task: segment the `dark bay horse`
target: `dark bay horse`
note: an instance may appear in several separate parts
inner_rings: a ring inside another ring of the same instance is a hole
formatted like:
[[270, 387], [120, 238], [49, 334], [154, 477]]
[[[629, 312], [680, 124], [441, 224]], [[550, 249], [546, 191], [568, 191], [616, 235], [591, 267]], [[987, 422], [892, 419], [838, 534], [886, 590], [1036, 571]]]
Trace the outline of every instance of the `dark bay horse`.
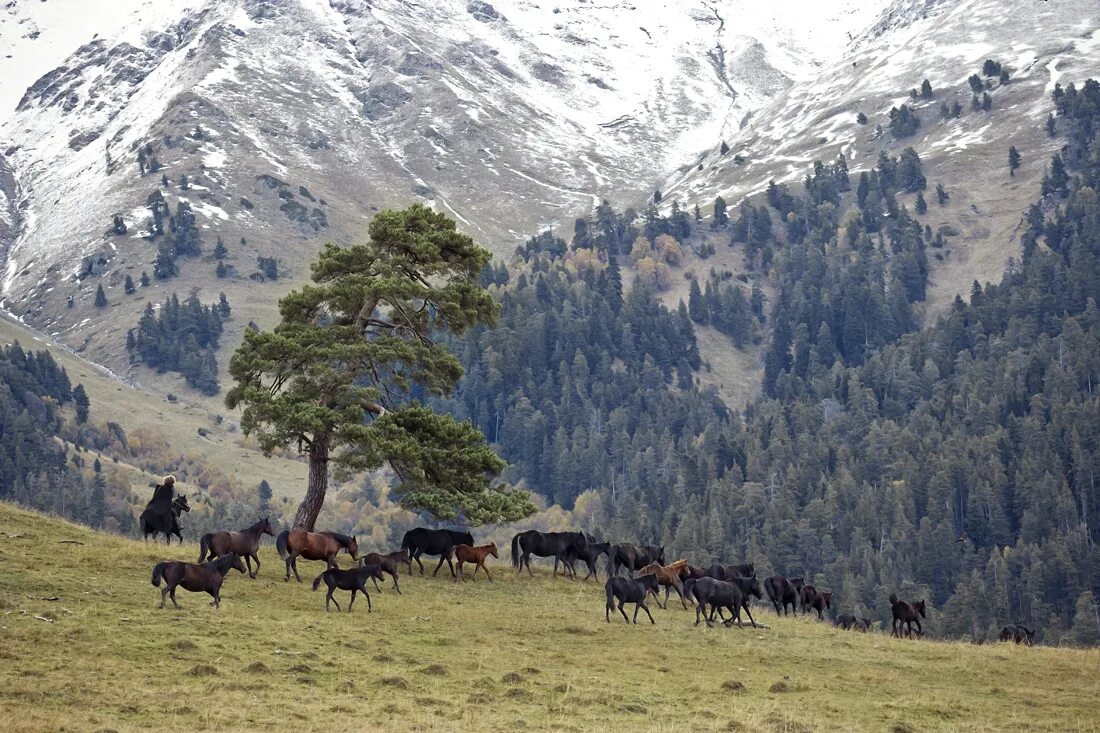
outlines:
[[299, 556], [309, 560], [324, 560], [330, 568], [337, 567], [335, 556], [341, 551], [345, 551], [354, 559], [358, 560], [358, 546], [355, 537], [333, 532], [311, 532], [301, 529], [280, 532], [276, 539], [277, 550], [286, 563], [286, 581], [289, 581], [292, 569], [296, 579], [301, 582], [295, 562]]
[[245, 568], [239, 556], [229, 553], [202, 565], [175, 561], [158, 562], [153, 568], [151, 581], [153, 586], [159, 587], [163, 578], [166, 584], [162, 592], [162, 598], [158, 608], [165, 608], [165, 596], [170, 597], [175, 608], [179, 608], [175, 596], [176, 587], [181, 586], [189, 592], [206, 592], [214, 598], [210, 605], [220, 608], [220, 589], [229, 570], [235, 569], [244, 574]]
[[567, 563], [571, 574], [575, 579], [576, 573], [574, 564], [577, 560], [581, 560], [585, 562], [589, 571], [583, 580], [586, 580], [594, 576], [598, 582], [598, 569], [597, 562], [600, 556], [609, 553], [611, 545], [608, 541], [598, 542], [590, 536], [586, 536], [586, 543], [583, 550], [582, 550], [574, 556], [570, 556]]
[[360, 592], [367, 598], [369, 614], [372, 610], [371, 600], [365, 584], [368, 579], [372, 579], [376, 582], [384, 579], [381, 568], [377, 565], [367, 564], [352, 569], [342, 570], [336, 567], [331, 567], [322, 572], [312, 583], [312, 590], [316, 592], [323, 579], [328, 588], [326, 596], [326, 612], [328, 612], [330, 600], [340, 611], [340, 607], [333, 595], [335, 589], [350, 590], [351, 594], [348, 611], [351, 612], [356, 593]]
[[840, 614], [834, 622], [834, 626], [840, 628], [847, 630], [855, 630], [863, 632], [867, 632], [873, 625], [873, 619], [859, 618], [851, 614]]
[[912, 638], [912, 625], [916, 623], [918, 639], [923, 636], [923, 630], [919, 618], [926, 618], [926, 606], [924, 598], [917, 602], [910, 602], [899, 600], [895, 594], [891, 594], [889, 598], [891, 605], [893, 626], [892, 635], [900, 638], [902, 626], [906, 628], [906, 638]]
[[[720, 613], [722, 608], [730, 611], [731, 615], [730, 619], [724, 621], [725, 626], [731, 626], [735, 620], [739, 628], [742, 626], [740, 615], [741, 609], [745, 602], [745, 597], [738, 583], [718, 580], [710, 577], [706, 577], [691, 581], [685, 589], [691, 598], [697, 602], [695, 625], [699, 625], [700, 615], [708, 626], [713, 626], [713, 620], [716, 613]], [[708, 617], [707, 610], [709, 604], [710, 612]]]
[[[763, 593], [761, 583], [754, 574], [750, 577], [732, 576], [726, 582], [736, 585], [742, 593], [741, 607], [745, 612], [754, 628], [758, 626], [751, 614], [750, 604], [752, 598], [762, 599]], [[684, 583], [684, 597], [693, 598], [693, 587], [700, 578], [688, 578]], [[725, 622], [725, 617], [722, 611], [722, 607], [718, 607], [717, 611], [720, 618]], [[701, 576], [709, 578], [712, 576]]]
[[823, 611], [831, 607], [831, 603], [832, 593], [817, 590], [813, 585], [805, 585], [801, 590], [801, 609], [803, 613], [807, 613], [810, 609], [818, 611], [819, 620], [823, 620]]
[[[401, 595], [398, 578], [399, 578], [397, 570], [399, 563], [410, 563], [409, 554], [403, 550], [399, 550], [387, 554], [369, 553], [360, 559], [360, 565], [367, 565], [369, 564], [378, 565], [382, 571], [390, 575], [393, 581], [394, 590]], [[381, 593], [381, 589], [375, 580], [376, 589]]]
[[[246, 528], [236, 532], [226, 531], [207, 533], [200, 539], [200, 550], [199, 563], [225, 554], [232, 553], [243, 556], [250, 576], [254, 580], [261, 564], [257, 555], [263, 533], [274, 537], [274, 531], [267, 517]], [[251, 561], [255, 561], [255, 572], [251, 565]]]
[[737, 565], [723, 565], [715, 563], [711, 565], [703, 571], [703, 576], [713, 578], [719, 580], [729, 581], [736, 577], [755, 577], [754, 563], [750, 563]]
[[463, 569], [464, 563], [470, 562], [475, 564], [472, 576], [476, 578], [476, 573], [479, 567], [484, 571], [491, 583], [492, 579], [485, 563], [486, 558], [490, 555], [498, 559], [498, 549], [494, 542], [489, 544], [475, 547], [464, 544], [454, 546], [454, 553], [457, 564], [459, 576], [465, 582]]
[[610, 614], [614, 609], [617, 600], [618, 609], [626, 622], [631, 623], [623, 607], [625, 603], [635, 603], [633, 623], [637, 624], [637, 617], [639, 608], [645, 611], [651, 622], [656, 624], [645, 602], [647, 594], [651, 594], [657, 599], [658, 585], [657, 577], [652, 574], [646, 574], [633, 579], [611, 576], [605, 583], [606, 604], [605, 611], [605, 620], [610, 623]]
[[766, 579], [764, 585], [765, 590], [776, 611], [777, 615], [787, 615], [787, 606], [790, 605], [792, 614], [797, 611], [799, 594], [804, 584], [803, 578], [788, 578], [776, 575]]
[[[407, 552], [412, 560], [415, 560], [420, 569], [420, 574], [424, 575], [424, 567], [420, 560], [420, 555], [440, 556], [439, 562], [433, 573], [434, 577], [442, 565], [446, 561], [452, 573], [452, 578], [456, 576], [455, 569], [451, 558], [453, 547], [458, 544], [475, 545], [471, 534], [467, 531], [443, 529], [431, 529], [419, 527], [408, 531], [403, 537], [401, 549]], [[409, 566], [411, 574], [411, 560]]]
[[146, 542], [151, 534], [155, 543], [158, 532], [166, 535], [166, 543], [170, 544], [170, 535], [175, 534], [182, 544], [181, 526], [179, 521], [180, 513], [191, 511], [186, 496], [181, 494], [169, 499], [167, 513], [158, 506], [154, 506], [154, 501], [150, 502], [139, 518], [139, 525]]
[[999, 635], [999, 638], [1001, 642], [1012, 641], [1017, 644], [1024, 644], [1032, 647], [1034, 643], [1033, 638], [1036, 631], [1021, 624], [1014, 624], [1014, 625], [1003, 627]]
[[520, 573], [525, 565], [531, 576], [530, 556], [545, 557], [554, 557], [554, 575], [556, 576], [559, 563], [564, 564], [566, 572], [575, 579], [575, 572], [571, 559], [583, 553], [587, 545], [588, 540], [582, 532], [540, 532], [536, 530], [530, 530], [515, 534], [511, 541], [511, 550], [512, 564]]
[[646, 545], [638, 546], [628, 543], [622, 543], [610, 547], [608, 563], [608, 576], [617, 576], [620, 568], [626, 568], [628, 576], [633, 577], [634, 572], [651, 563], [655, 562], [662, 565], [665, 563], [664, 548], [656, 545]]

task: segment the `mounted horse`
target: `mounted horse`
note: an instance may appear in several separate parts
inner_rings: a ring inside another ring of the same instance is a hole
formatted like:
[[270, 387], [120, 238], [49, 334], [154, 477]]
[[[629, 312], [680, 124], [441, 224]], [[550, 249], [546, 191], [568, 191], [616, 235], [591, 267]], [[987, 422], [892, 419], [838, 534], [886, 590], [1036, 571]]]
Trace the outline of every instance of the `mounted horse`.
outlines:
[[530, 556], [545, 557], [554, 557], [554, 568], [553, 575], [556, 576], [560, 562], [571, 577], [575, 579], [575, 572], [571, 560], [584, 552], [589, 540], [580, 532], [551, 532], [545, 533], [534, 530], [530, 530], [515, 534], [511, 541], [511, 550], [512, 564], [520, 573], [525, 566], [531, 576]]
[[652, 545], [637, 546], [629, 543], [622, 543], [610, 547], [608, 563], [608, 576], [617, 576], [620, 568], [626, 568], [628, 576], [633, 577], [634, 573], [649, 564], [655, 562], [662, 565], [665, 563], [664, 548], [660, 546]]
[[166, 595], [171, 598], [175, 609], [179, 608], [175, 596], [176, 588], [180, 586], [191, 592], [206, 592], [214, 598], [211, 604], [220, 609], [220, 589], [229, 570], [235, 569], [244, 574], [245, 568], [238, 555], [228, 554], [202, 565], [175, 561], [158, 562], [153, 568], [151, 582], [153, 586], [159, 587], [163, 579], [166, 584], [162, 592], [162, 598], [158, 608], [164, 608]]
[[[439, 556], [440, 560], [432, 575], [434, 577], [442, 566], [443, 562], [447, 562], [453, 577], [457, 577], [451, 557], [454, 546], [460, 544], [474, 545], [474, 541], [471, 534], [467, 531], [442, 529], [415, 528], [405, 533], [402, 542], [401, 549], [407, 552], [412, 560], [415, 560], [420, 569], [420, 574], [424, 575], [424, 567], [420, 560], [420, 555]], [[409, 567], [411, 572], [411, 560]]]
[[918, 639], [923, 636], [923, 630], [919, 618], [926, 618], [925, 599], [915, 602], [900, 601], [895, 594], [891, 594], [889, 598], [893, 617], [892, 621], [893, 625], [892, 635], [901, 638], [901, 627], [905, 627], [907, 638], [912, 638], [912, 625], [916, 623]]
[[165, 533], [166, 541], [170, 545], [170, 535], [175, 534], [182, 541], [181, 526], [179, 520], [181, 513], [191, 511], [185, 494], [176, 496], [169, 501], [167, 515], [151, 501], [139, 518], [139, 525], [146, 542], [151, 534], [155, 542], [157, 533]]
[[625, 603], [635, 603], [633, 623], [637, 624], [637, 617], [639, 608], [645, 611], [651, 622], [656, 624], [645, 602], [646, 596], [651, 593], [657, 599], [658, 583], [656, 576], [652, 574], [647, 574], [634, 579], [624, 578], [613, 576], [608, 579], [605, 584], [606, 605], [605, 610], [605, 620], [610, 623], [610, 614], [614, 609], [617, 600], [618, 609], [626, 622], [631, 623], [623, 607]]
[[764, 585], [765, 590], [776, 611], [777, 615], [787, 615], [787, 606], [790, 605], [792, 614], [797, 611], [799, 594], [804, 584], [803, 578], [788, 578], [776, 575], [766, 579]]
[[[258, 551], [263, 533], [274, 537], [274, 532], [269, 520], [265, 517], [247, 528], [236, 532], [227, 531], [208, 533], [201, 537], [199, 563], [231, 552], [244, 557], [250, 578], [256, 578], [260, 565]], [[256, 566], [254, 572], [250, 562], [254, 560]]]
[[276, 539], [277, 550], [286, 563], [286, 581], [289, 581], [292, 569], [296, 579], [301, 582], [296, 565], [297, 558], [302, 557], [307, 560], [324, 560], [330, 568], [337, 567], [335, 556], [342, 551], [347, 552], [354, 560], [358, 560], [358, 546], [355, 537], [333, 532], [311, 532], [301, 529], [280, 532]]

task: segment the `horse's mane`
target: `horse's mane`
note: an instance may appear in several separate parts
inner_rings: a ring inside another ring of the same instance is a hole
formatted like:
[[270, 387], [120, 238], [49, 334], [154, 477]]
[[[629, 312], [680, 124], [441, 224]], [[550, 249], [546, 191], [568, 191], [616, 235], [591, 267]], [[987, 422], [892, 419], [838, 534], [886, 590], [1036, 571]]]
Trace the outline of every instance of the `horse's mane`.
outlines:
[[232, 553], [227, 553], [205, 563], [206, 567], [219, 568], [224, 564], [230, 567], [232, 566], [234, 554]]
[[688, 564], [686, 559], [682, 559], [675, 561], [666, 567], [676, 569], [684, 567]]
[[330, 536], [338, 542], [344, 547], [347, 547], [351, 543], [353, 538], [348, 535], [336, 532], [327, 531], [320, 533]]

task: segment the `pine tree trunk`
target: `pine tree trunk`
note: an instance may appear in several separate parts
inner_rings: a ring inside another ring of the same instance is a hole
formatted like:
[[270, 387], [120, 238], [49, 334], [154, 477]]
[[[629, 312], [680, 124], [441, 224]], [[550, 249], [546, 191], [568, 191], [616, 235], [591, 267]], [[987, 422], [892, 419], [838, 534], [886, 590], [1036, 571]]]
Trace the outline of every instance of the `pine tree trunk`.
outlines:
[[323, 505], [327, 489], [329, 454], [328, 436], [319, 436], [314, 440], [309, 453], [309, 471], [307, 493], [298, 508], [294, 522], [294, 528], [313, 531], [316, 520]]

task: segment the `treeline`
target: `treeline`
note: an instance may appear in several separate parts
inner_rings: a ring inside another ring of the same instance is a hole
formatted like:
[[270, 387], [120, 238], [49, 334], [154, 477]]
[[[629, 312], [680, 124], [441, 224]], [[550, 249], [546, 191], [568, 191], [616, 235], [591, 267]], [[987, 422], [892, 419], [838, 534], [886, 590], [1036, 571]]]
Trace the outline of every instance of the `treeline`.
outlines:
[[219, 390], [217, 361], [215, 355], [224, 322], [231, 314], [231, 308], [223, 292], [216, 305], [203, 305], [194, 294], [181, 304], [176, 293], [168, 297], [158, 310], [151, 303], [147, 304], [136, 328], [127, 333], [127, 347], [133, 357], [159, 372], [174, 371], [183, 375], [189, 385], [208, 395], [216, 394]]

